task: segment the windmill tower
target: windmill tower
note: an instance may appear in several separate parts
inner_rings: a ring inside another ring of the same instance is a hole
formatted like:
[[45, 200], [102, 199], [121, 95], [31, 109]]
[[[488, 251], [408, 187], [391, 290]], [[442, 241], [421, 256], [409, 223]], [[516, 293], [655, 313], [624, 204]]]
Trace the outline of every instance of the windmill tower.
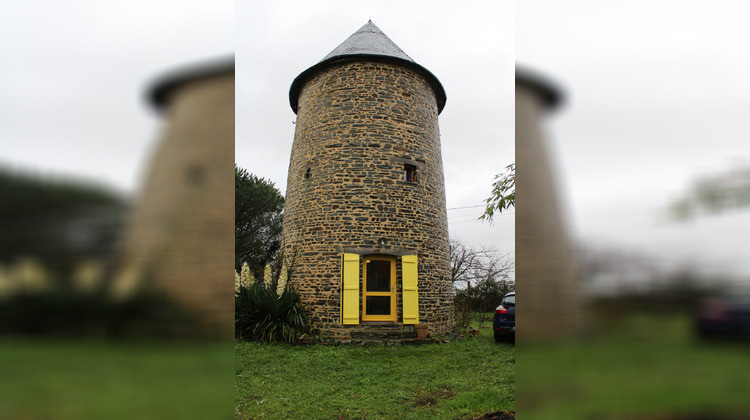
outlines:
[[194, 66], [162, 78], [150, 92], [150, 102], [164, 115], [165, 127], [149, 163], [144, 183], [132, 212], [125, 235], [120, 267], [114, 287], [118, 294], [125, 295], [145, 289], [162, 294], [198, 321], [196, 333], [232, 339], [233, 322], [232, 289], [229, 280], [234, 259], [234, 181], [234, 58], [201, 66]]
[[[556, 86], [538, 74], [516, 70], [515, 120], [516, 164], [516, 187], [518, 191], [516, 203], [516, 286], [522, 313], [517, 322], [519, 329], [516, 335], [522, 340], [554, 340], [574, 336], [581, 327], [583, 309], [575, 274], [575, 267], [569, 235], [567, 230], [553, 162], [542, 128], [548, 113], [560, 105], [561, 95]], [[560, 305], [565, 307], [565, 316], [561, 316]]]
[[319, 62], [301, 73], [290, 86], [290, 104], [297, 117], [288, 176], [282, 242], [285, 261], [292, 270], [289, 281], [298, 291], [315, 330], [328, 332], [337, 336], [354, 338], [386, 329], [407, 335], [415, 324], [427, 324], [434, 335], [453, 331], [452, 292], [449, 265], [448, 235], [438, 117], [446, 102], [445, 90], [435, 76], [408, 56], [376, 26], [369, 21]]

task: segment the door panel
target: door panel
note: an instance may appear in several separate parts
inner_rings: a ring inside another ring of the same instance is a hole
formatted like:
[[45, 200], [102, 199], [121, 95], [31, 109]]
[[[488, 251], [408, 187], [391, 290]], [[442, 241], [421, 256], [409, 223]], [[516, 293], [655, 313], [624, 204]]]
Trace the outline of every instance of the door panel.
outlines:
[[367, 311], [369, 315], [390, 315], [391, 307], [391, 296], [366, 296], [366, 305]]
[[369, 292], [390, 292], [391, 284], [391, 272], [390, 261], [384, 260], [371, 260], [366, 263], [367, 267], [367, 275], [366, 290]]

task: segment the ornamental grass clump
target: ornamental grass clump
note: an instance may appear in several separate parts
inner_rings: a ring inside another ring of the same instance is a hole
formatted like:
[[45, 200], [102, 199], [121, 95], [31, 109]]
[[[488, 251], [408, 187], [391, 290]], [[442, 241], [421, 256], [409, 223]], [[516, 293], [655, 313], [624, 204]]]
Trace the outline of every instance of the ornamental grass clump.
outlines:
[[286, 286], [287, 276], [286, 269], [282, 267], [282, 274], [276, 283], [272, 281], [270, 268], [267, 265], [263, 282], [251, 282], [248, 287], [242, 284], [235, 302], [235, 335], [237, 339], [258, 341], [295, 343], [301, 335], [308, 331], [308, 319], [302, 308], [299, 297], [294, 289]]
[[240, 279], [240, 286], [247, 288], [254, 283], [255, 283], [255, 279], [249, 267], [247, 261], [242, 264]]
[[286, 288], [288, 277], [287, 270], [285, 266], [282, 266], [281, 273], [280, 277], [279, 278], [276, 290], [278, 298], [279, 297], [281, 297]]
[[267, 263], [264, 270], [264, 282], [267, 287], [271, 287], [273, 281], [271, 268]]

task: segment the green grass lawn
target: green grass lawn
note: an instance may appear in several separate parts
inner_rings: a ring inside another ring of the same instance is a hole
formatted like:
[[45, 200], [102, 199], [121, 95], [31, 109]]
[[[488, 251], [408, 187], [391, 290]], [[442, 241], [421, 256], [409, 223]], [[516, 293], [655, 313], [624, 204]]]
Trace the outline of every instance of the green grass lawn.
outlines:
[[236, 360], [235, 407], [238, 418], [383, 419], [467, 418], [494, 411], [515, 409], [515, 350], [513, 344], [495, 343], [490, 329], [485, 325], [480, 336], [447, 343], [418, 346], [403, 345], [391, 346], [331, 346], [317, 345], [297, 347], [280, 344], [268, 344], [239, 341], [235, 343]]
[[519, 343], [520, 360], [517, 379], [518, 393], [518, 412], [526, 419], [655, 419], [694, 418], [697, 414], [725, 416], [744, 419], [750, 417], [750, 346], [741, 344], [699, 342], [691, 333], [690, 318], [686, 316], [663, 314], [627, 318], [608, 334], [553, 346], [527, 346]]
[[109, 419], [232, 419], [232, 393], [231, 383], [233, 355], [231, 343], [221, 344], [198, 344], [114, 343], [50, 340], [35, 340], [3, 337], [0, 341], [0, 419]]

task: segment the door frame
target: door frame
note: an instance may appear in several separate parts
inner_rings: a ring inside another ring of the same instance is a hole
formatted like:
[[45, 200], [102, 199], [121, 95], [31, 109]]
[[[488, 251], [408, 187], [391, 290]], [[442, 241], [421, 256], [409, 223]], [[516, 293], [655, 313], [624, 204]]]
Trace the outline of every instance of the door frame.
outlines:
[[[397, 322], [396, 299], [397, 288], [396, 285], [396, 257], [381, 255], [375, 256], [367, 256], [363, 258], [363, 263], [362, 310], [362, 321], [390, 321]], [[390, 292], [367, 292], [367, 264], [371, 261], [390, 261], [390, 271], [391, 283]], [[390, 315], [368, 315], [366, 309], [367, 296], [391, 296]]]

